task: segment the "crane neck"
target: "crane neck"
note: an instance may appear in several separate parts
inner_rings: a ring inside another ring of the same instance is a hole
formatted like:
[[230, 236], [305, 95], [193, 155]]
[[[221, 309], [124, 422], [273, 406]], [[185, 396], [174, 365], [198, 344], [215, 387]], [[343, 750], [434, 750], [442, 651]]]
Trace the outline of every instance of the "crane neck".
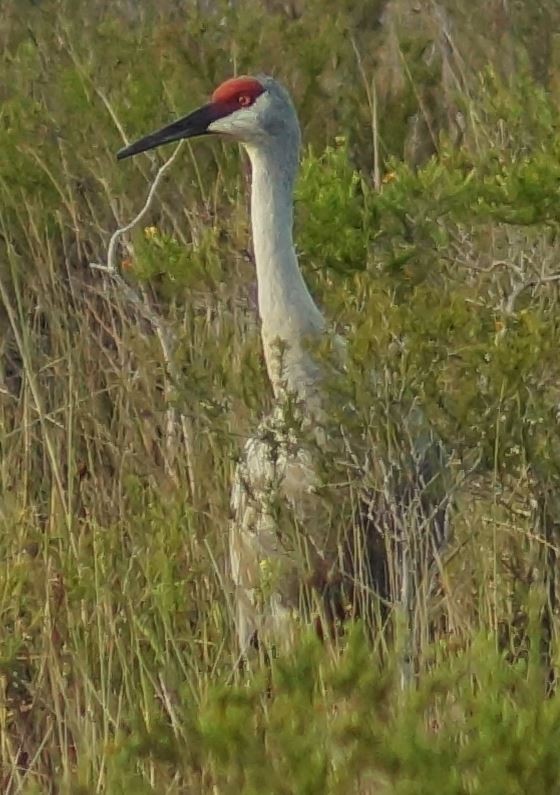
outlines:
[[251, 214], [253, 241], [258, 283], [258, 303], [264, 351], [268, 371], [274, 391], [277, 396], [287, 389], [302, 399], [308, 399], [320, 377], [318, 364], [313, 360], [305, 343], [306, 337], [320, 334], [325, 329], [325, 322], [307, 287], [299, 267], [293, 241], [293, 190], [298, 164], [299, 134], [294, 134], [293, 141], [288, 135], [281, 142], [269, 141], [247, 147], [252, 167]]

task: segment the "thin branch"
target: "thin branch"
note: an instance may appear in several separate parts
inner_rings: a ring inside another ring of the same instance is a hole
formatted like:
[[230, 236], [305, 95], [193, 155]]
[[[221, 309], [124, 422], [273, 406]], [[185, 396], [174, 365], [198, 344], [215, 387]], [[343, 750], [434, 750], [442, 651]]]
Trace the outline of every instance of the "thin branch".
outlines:
[[[130, 222], [116, 229], [112, 235], [108, 244], [106, 264], [90, 263], [90, 267], [107, 274], [126, 301], [133, 305], [141, 316], [151, 325], [158, 338], [169, 377], [174, 384], [180, 383], [180, 373], [175, 364], [174, 352], [177, 346], [174, 332], [160, 316], [151, 309], [146, 299], [127, 283], [118, 270], [116, 259], [117, 246], [120, 238], [141, 222], [150, 209], [154, 197], [164, 175], [176, 159], [183, 145], [182, 141], [157, 172], [142, 208]], [[190, 423], [185, 413], [179, 412], [186, 451], [186, 460], [191, 496], [195, 498], [195, 482], [192, 464], [192, 452]], [[173, 457], [173, 435], [176, 413], [175, 407], [169, 406], [167, 412], [166, 445], [167, 452]], [[167, 465], [168, 474], [173, 475], [169, 459]], [[170, 391], [166, 388], [166, 398]]]
[[[502, 308], [504, 315], [511, 316], [515, 314], [515, 305], [522, 293], [529, 289], [542, 286], [551, 283], [560, 282], [560, 272], [540, 277], [534, 277], [518, 284], [503, 303]], [[506, 324], [502, 322], [495, 336], [496, 345], [506, 334]]]
[[120, 237], [135, 227], [145, 216], [148, 212], [155, 194], [164, 175], [176, 159], [182, 147], [183, 143], [182, 140], [168, 159], [159, 169], [151, 186], [145, 203], [143, 207], [135, 217], [126, 225], [117, 229], [110, 238], [107, 256], [107, 270], [112, 273], [116, 271], [115, 258], [116, 245]]
[[516, 287], [509, 296], [504, 308], [504, 312], [510, 315], [514, 313], [516, 303], [521, 294], [528, 289], [546, 284], [560, 281], [560, 272], [546, 276], [532, 278], [525, 282], [523, 282]]
[[371, 115], [371, 121], [373, 152], [373, 179], [375, 191], [379, 192], [381, 188], [379, 149], [378, 103], [376, 85], [374, 75], [371, 79], [371, 84], [368, 79], [361, 54], [353, 35], [350, 39], [356, 58], [360, 74], [364, 87], [369, 108]]

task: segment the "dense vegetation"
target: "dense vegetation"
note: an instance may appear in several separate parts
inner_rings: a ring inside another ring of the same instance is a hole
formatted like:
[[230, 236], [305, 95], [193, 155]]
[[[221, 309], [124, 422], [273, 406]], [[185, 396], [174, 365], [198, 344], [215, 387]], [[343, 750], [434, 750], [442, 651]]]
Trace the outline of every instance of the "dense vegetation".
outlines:
[[[0, 26], [3, 78], [0, 95], [0, 790], [7, 793], [361, 793], [557, 793], [560, 780], [560, 704], [555, 689], [558, 627], [555, 587], [560, 476], [558, 432], [560, 233], [560, 13], [557, 2], [362, 0], [196, 2], [188, 0], [3, 0]], [[454, 455], [455, 537], [444, 563], [414, 687], [400, 690], [395, 651], [368, 642], [361, 626], [350, 627], [335, 650], [305, 632], [293, 653], [237, 670], [230, 593], [223, 576], [231, 475], [243, 440], [271, 403], [260, 351], [247, 213], [247, 166], [235, 147], [197, 142], [184, 146], [143, 223], [120, 242], [116, 256], [130, 290], [91, 264], [105, 263], [110, 235], [139, 211], [165, 151], [117, 165], [113, 154], [124, 143], [198, 104], [226, 75], [261, 71], [273, 73], [290, 86], [306, 140], [298, 189], [297, 238], [302, 266], [317, 298], [350, 340], [352, 396], [376, 428], [385, 406], [364, 387], [364, 371], [382, 372], [388, 401], [405, 392], [416, 396]]]

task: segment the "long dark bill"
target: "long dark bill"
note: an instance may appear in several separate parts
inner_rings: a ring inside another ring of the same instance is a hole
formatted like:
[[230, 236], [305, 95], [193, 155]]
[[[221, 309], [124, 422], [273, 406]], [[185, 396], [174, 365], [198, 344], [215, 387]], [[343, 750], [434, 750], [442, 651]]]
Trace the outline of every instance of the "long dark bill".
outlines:
[[222, 115], [221, 109], [214, 104], [210, 103], [181, 118], [123, 148], [117, 152], [117, 159], [123, 159], [157, 147], [161, 145], [182, 139], [209, 134], [208, 126]]

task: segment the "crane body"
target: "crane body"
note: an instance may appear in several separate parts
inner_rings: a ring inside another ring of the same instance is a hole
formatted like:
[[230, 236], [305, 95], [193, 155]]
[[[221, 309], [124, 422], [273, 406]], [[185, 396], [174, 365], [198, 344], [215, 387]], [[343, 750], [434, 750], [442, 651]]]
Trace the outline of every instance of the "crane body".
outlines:
[[[247, 650], [252, 638], [287, 637], [294, 617], [302, 608], [302, 583], [313, 583], [322, 597], [328, 592], [342, 561], [341, 533], [330, 525], [316, 491], [319, 484], [312, 446], [306, 445], [294, 424], [287, 421], [286, 405], [295, 403], [304, 430], [311, 432], [319, 447], [326, 445], [321, 426], [329, 406], [324, 393], [324, 368], [309, 344], [330, 332], [327, 323], [310, 294], [299, 267], [293, 241], [293, 189], [298, 167], [300, 136], [298, 119], [288, 92], [271, 77], [238, 77], [224, 82], [214, 93], [209, 104], [119, 151], [118, 158], [128, 157], [167, 142], [200, 135], [216, 135], [242, 143], [251, 161], [251, 221], [258, 287], [258, 303], [263, 348], [268, 373], [276, 400], [276, 408], [248, 441], [235, 473], [231, 501], [233, 517], [230, 530], [230, 565], [236, 609], [236, 630], [241, 653]], [[386, 572], [376, 578], [397, 599], [409, 600], [406, 555], [401, 556], [398, 566], [403, 572], [399, 583], [391, 583]], [[366, 544], [380, 559], [385, 555], [382, 523], [375, 517], [361, 524], [376, 542]], [[293, 532], [287, 535], [278, 529], [278, 501], [291, 507]], [[382, 569], [386, 562], [373, 561], [370, 570]], [[341, 353], [342, 343], [333, 336], [334, 346]], [[400, 542], [386, 541], [396, 547]]]

